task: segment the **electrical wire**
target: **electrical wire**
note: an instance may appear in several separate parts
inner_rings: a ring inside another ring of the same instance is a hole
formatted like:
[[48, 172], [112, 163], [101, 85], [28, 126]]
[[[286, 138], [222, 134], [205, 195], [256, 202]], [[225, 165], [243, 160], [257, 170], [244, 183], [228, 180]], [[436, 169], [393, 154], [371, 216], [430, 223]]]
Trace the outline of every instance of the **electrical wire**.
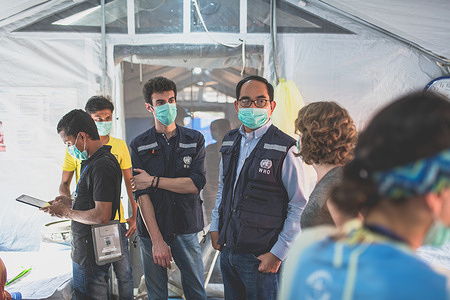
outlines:
[[231, 44], [223, 43], [215, 39], [209, 32], [202, 16], [197, 0], [192, 0], [192, 2], [194, 6], [198, 16], [204, 29], [209, 38], [210, 38], [216, 43], [227, 47], [236, 48], [240, 46], [242, 46], [242, 68], [240, 73], [242, 78], [244, 73], [246, 64], [245, 44], [245, 40], [241, 39], [239, 44]]
[[278, 68], [278, 63], [277, 38], [277, 32], [276, 11], [276, 0], [271, 0], [270, 3], [270, 32], [272, 48], [273, 74], [274, 72], [275, 80], [276, 80], [275, 85], [277, 85], [279, 81]]
[[211, 36], [207, 28], [201, 13], [198, 5], [197, 0], [192, 0], [192, 1], [202, 25], [206, 32], [208, 36], [209, 37], [215, 42], [218, 44], [228, 47], [236, 48], [242, 45], [243, 43], [241, 39], [241, 42], [238, 44], [228, 44], [217, 41], [214, 37]]

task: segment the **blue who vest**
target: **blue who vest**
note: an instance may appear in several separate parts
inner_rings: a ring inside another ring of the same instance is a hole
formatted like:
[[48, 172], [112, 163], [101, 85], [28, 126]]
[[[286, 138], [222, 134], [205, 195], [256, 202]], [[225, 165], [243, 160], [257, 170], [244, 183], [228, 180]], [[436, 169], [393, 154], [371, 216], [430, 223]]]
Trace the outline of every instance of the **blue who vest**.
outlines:
[[[222, 199], [219, 209], [219, 236], [218, 243], [237, 251], [252, 253], [258, 255], [268, 252], [276, 242], [279, 234], [283, 228], [287, 213], [289, 198], [282, 182], [282, 165], [288, 151], [295, 143], [294, 139], [272, 125], [262, 137], [243, 165], [241, 173], [236, 174], [239, 156], [240, 146], [242, 136], [237, 129], [231, 131], [224, 137], [221, 150], [223, 167], [223, 184]], [[236, 176], [239, 176], [234, 190], [233, 188]]]

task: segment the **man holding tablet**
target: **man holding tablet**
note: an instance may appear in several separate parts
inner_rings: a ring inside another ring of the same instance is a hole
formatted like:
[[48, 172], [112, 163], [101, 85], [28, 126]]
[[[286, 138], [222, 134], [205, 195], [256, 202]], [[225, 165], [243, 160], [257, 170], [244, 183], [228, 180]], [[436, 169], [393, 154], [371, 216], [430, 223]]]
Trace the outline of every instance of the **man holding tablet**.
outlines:
[[57, 131], [68, 148], [69, 153], [82, 161], [80, 178], [75, 191], [75, 199], [73, 203], [69, 197], [57, 196], [49, 205], [40, 209], [56, 217], [71, 219], [72, 236], [73, 286], [77, 299], [108, 299], [108, 284], [110, 263], [96, 265], [91, 229], [91, 225], [108, 224], [114, 217], [119, 208], [121, 189], [122, 172], [116, 158], [110, 152], [110, 146], [102, 145], [94, 120], [86, 112], [76, 109], [66, 114], [58, 123]]

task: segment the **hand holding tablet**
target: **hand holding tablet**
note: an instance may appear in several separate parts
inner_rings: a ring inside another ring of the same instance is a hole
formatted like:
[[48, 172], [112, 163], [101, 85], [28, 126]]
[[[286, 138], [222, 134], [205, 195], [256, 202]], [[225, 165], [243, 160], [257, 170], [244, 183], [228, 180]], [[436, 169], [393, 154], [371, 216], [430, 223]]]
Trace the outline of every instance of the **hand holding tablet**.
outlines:
[[22, 195], [15, 199], [18, 201], [23, 203], [28, 204], [32, 206], [40, 208], [50, 205], [49, 203], [43, 200], [38, 199], [27, 195]]

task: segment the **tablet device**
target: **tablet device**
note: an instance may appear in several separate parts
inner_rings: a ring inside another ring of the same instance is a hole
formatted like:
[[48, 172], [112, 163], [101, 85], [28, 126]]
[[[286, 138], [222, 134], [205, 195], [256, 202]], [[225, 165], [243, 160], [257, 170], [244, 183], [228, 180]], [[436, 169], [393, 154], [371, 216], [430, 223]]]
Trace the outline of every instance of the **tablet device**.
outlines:
[[39, 199], [26, 195], [22, 195], [15, 199], [18, 201], [27, 204], [40, 208], [44, 207], [49, 205], [49, 203], [45, 201]]

